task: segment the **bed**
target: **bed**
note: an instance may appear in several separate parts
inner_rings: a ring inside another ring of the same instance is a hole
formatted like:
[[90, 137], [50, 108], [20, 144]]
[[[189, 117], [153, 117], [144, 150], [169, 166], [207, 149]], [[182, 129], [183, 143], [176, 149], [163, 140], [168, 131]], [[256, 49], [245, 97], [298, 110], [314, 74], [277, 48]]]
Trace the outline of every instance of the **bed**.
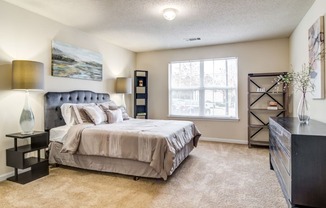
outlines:
[[[129, 175], [136, 177], [161, 178], [165, 180], [169, 177], [196, 146], [201, 135], [194, 124], [188, 121], [161, 120], [137, 119], [127, 118], [121, 122], [107, 123], [108, 122], [92, 123], [66, 124], [67, 120], [63, 111], [62, 107], [67, 105], [71, 106], [83, 104], [96, 105], [100, 106], [111, 102], [109, 94], [78, 90], [69, 92], [49, 92], [45, 94], [45, 130], [50, 132], [49, 157], [49, 163], [74, 167], [85, 169]], [[108, 120], [112, 111], [106, 111]]]

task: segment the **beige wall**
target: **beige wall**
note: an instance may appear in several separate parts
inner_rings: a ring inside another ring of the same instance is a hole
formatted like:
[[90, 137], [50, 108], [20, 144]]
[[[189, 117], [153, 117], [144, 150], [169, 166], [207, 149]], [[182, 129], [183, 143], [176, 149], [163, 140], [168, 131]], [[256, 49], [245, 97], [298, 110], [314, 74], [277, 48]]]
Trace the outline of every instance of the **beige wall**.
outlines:
[[[10, 84], [10, 79], [11, 65], [11, 60], [22, 59], [38, 61], [44, 63], [45, 77], [45, 91], [43, 92], [30, 92], [30, 102], [36, 118], [36, 125], [35, 129], [42, 130], [44, 118], [43, 109], [43, 99], [44, 92], [50, 91], [66, 91], [78, 89], [85, 89], [97, 92], [109, 92], [117, 102], [121, 102], [121, 96], [114, 94], [114, 78], [118, 76], [132, 76], [132, 71], [135, 67], [135, 53], [103, 41], [78, 30], [63, 25], [4, 2], [0, 1], [0, 88], [0, 107], [1, 111], [0, 120], [0, 176], [10, 172], [14, 169], [6, 167], [5, 157], [5, 149], [13, 147], [13, 139], [4, 137], [7, 134], [21, 131], [18, 123], [24, 100], [24, 93], [20, 91], [6, 90]], [[99, 52], [103, 55], [103, 81], [89, 81], [74, 79], [51, 77], [51, 40], [59, 40], [73, 45], [79, 47]], [[129, 107], [128, 111], [131, 112], [130, 101], [132, 96], [126, 96], [126, 102]]]
[[239, 116], [240, 120], [228, 121], [223, 120], [219, 121], [215, 120], [194, 120], [204, 137], [239, 140], [243, 143], [247, 143], [247, 74], [253, 72], [268, 72], [289, 71], [289, 43], [287, 38], [281, 39], [232, 44], [193, 48], [137, 53], [136, 58], [136, 63], [137, 69], [144, 69], [149, 71], [149, 117], [157, 119], [168, 119], [168, 63], [172, 61], [176, 61], [213, 58], [234, 57], [238, 57], [239, 75]]
[[[308, 55], [309, 57], [308, 48], [308, 30], [315, 22], [320, 16], [325, 16], [326, 12], [326, 0], [316, 0], [315, 2], [292, 34], [290, 38], [290, 62], [293, 67], [294, 71], [300, 70], [303, 63], [308, 63]], [[319, 100], [315, 100], [311, 99], [311, 96], [308, 92], [308, 97], [310, 106], [310, 110], [311, 118], [324, 122], [326, 122], [326, 112], [325, 108], [326, 106], [326, 99]], [[300, 96], [299, 92], [295, 92], [294, 95], [293, 109], [294, 109], [296, 109]], [[296, 115], [295, 110], [294, 111], [295, 115]]]

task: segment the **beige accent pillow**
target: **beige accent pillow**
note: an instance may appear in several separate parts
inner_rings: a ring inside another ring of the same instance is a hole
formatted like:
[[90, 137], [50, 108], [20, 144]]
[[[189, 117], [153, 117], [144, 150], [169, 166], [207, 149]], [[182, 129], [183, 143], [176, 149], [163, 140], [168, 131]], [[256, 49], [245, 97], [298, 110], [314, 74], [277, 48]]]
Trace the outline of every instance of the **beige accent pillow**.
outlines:
[[104, 111], [111, 110], [115, 110], [120, 109], [122, 113], [123, 120], [129, 120], [130, 117], [129, 116], [127, 112], [126, 111], [125, 107], [123, 106], [112, 105], [108, 107], [107, 107], [103, 105], [101, 105], [101, 107]]
[[107, 117], [103, 110], [98, 106], [94, 105], [95, 106], [86, 106], [82, 108], [95, 125], [97, 125], [103, 123], [107, 121]]
[[115, 110], [107, 110], [105, 111], [107, 115], [108, 123], [114, 123], [123, 122], [122, 111], [119, 109]]
[[78, 104], [72, 104], [73, 111], [75, 116], [75, 120], [76, 124], [88, 123], [92, 123], [92, 121], [86, 113], [83, 108], [87, 106], [95, 106], [95, 103], [82, 103]]
[[117, 107], [116, 103], [114, 101], [110, 100], [110, 101], [102, 103], [97, 103], [97, 105], [101, 107], [103, 110], [108, 109], [114, 107], [112, 108]]

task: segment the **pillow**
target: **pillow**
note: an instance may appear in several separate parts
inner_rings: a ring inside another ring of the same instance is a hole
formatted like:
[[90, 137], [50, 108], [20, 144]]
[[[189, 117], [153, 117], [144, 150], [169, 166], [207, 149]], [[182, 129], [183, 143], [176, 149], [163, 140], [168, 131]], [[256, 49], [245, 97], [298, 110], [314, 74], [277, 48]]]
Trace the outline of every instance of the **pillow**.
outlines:
[[110, 100], [110, 101], [102, 103], [97, 103], [97, 105], [98, 105], [103, 109], [104, 108], [109, 109], [111, 107], [117, 107], [116, 103], [114, 101]]
[[123, 120], [129, 120], [129, 116], [127, 112], [125, 107], [123, 106], [119, 106], [118, 109], [120, 109], [122, 113]]
[[108, 107], [101, 105], [101, 106], [104, 111], [111, 110], [115, 110], [120, 109], [122, 113], [123, 120], [129, 120], [130, 118], [127, 112], [126, 111], [125, 107], [123, 106], [112, 105]]
[[73, 112], [74, 112], [75, 120], [76, 124], [88, 123], [92, 123], [93, 122], [86, 113], [83, 108], [83, 107], [90, 106], [95, 106], [95, 103], [81, 103], [79, 104], [72, 104]]
[[103, 110], [98, 106], [96, 105], [92, 106], [84, 106], [83, 109], [85, 112], [95, 125], [97, 125], [103, 123], [107, 121], [107, 117]]
[[107, 115], [108, 123], [116, 123], [123, 122], [122, 111], [119, 109], [115, 110], [107, 110], [105, 111]]
[[61, 105], [61, 108], [60, 106], [62, 116], [66, 124], [70, 126], [75, 124], [75, 118], [73, 110], [71, 106], [74, 104], [71, 103], [65, 103]]

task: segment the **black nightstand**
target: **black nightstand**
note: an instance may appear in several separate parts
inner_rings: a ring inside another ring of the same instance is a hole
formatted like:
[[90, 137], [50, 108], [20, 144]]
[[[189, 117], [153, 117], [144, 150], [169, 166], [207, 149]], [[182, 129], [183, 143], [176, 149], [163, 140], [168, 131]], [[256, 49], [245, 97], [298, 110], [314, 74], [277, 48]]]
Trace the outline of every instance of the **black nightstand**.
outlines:
[[[22, 184], [25, 184], [32, 181], [47, 175], [49, 174], [48, 159], [46, 158], [41, 158], [40, 153], [41, 150], [44, 149], [44, 155], [46, 149], [48, 146], [48, 133], [46, 132], [36, 131], [32, 134], [27, 134], [15, 133], [6, 135], [6, 137], [14, 138], [14, 148], [6, 149], [6, 166], [14, 167], [15, 171], [14, 176], [7, 179], [7, 180], [15, 182]], [[31, 144], [21, 146], [17, 146], [17, 139], [25, 139], [31, 137]], [[31, 157], [25, 158], [25, 153], [35, 152], [33, 151], [37, 151], [37, 157]], [[18, 169], [24, 169], [29, 168], [30, 166], [31, 170], [20, 174], [18, 174]]]

